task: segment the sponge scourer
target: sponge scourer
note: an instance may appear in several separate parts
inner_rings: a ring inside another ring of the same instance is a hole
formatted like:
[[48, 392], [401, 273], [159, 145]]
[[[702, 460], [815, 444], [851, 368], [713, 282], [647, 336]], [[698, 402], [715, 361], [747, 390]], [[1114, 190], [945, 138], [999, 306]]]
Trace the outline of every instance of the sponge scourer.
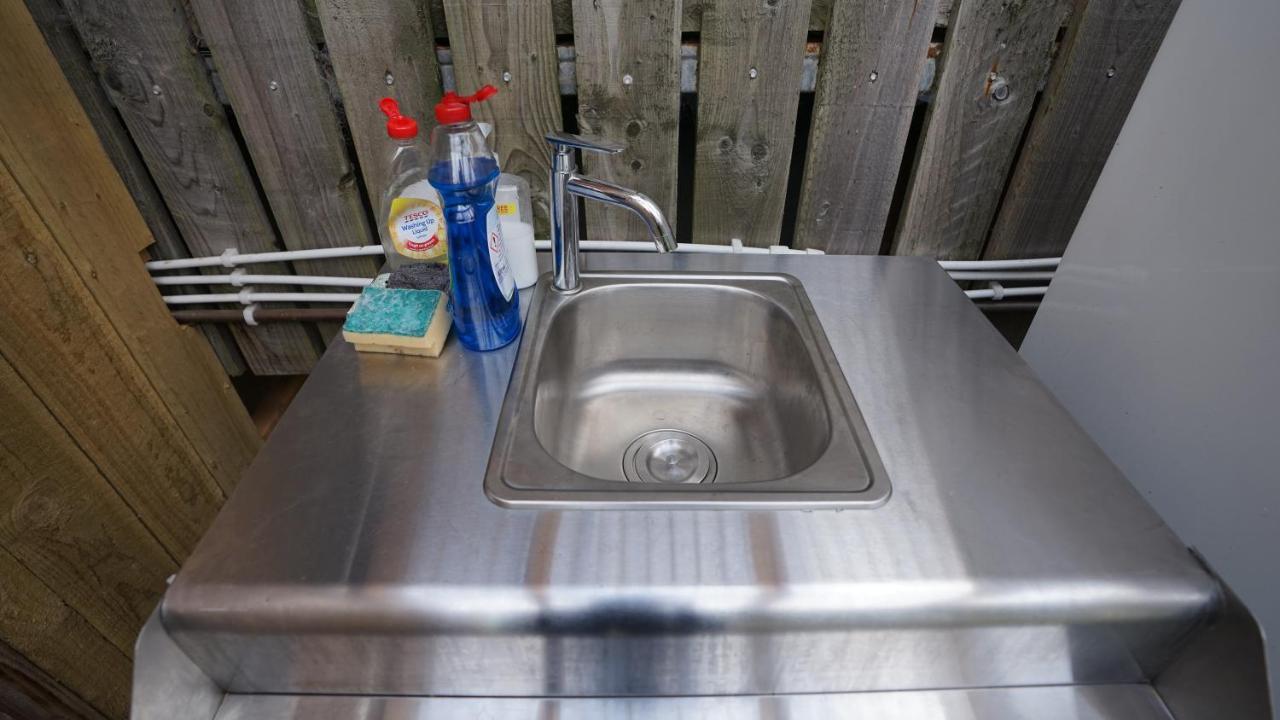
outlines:
[[343, 327], [343, 337], [359, 351], [403, 354], [436, 357], [440, 355], [451, 324], [445, 293], [434, 289], [408, 289], [370, 286], [365, 288], [349, 313]]

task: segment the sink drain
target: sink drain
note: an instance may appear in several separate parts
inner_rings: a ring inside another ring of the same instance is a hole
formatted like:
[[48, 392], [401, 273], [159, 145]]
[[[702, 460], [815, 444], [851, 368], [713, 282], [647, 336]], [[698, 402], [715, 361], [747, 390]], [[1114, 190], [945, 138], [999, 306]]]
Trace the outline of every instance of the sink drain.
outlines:
[[714, 481], [717, 469], [716, 457], [708, 445], [694, 435], [676, 430], [655, 430], [641, 435], [629, 445], [623, 456], [623, 472], [628, 482], [674, 484], [694, 484]]

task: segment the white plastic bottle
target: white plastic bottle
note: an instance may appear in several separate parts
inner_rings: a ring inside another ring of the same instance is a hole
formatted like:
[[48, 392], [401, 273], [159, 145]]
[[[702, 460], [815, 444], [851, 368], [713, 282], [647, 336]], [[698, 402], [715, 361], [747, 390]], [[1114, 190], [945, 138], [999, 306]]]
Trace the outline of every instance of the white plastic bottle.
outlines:
[[500, 174], [495, 200], [500, 221], [504, 223], [511, 222], [520, 222], [532, 225], [534, 221], [531, 203], [530, 183], [521, 176], [504, 172]]
[[401, 114], [395, 99], [383, 98], [378, 105], [387, 116], [387, 133], [393, 144], [389, 168], [390, 182], [382, 195], [379, 210], [379, 232], [388, 264], [394, 269], [407, 264], [426, 262], [448, 262], [447, 229], [443, 214], [443, 205], [438, 191], [427, 182], [429, 149], [419, 134], [417, 121]]

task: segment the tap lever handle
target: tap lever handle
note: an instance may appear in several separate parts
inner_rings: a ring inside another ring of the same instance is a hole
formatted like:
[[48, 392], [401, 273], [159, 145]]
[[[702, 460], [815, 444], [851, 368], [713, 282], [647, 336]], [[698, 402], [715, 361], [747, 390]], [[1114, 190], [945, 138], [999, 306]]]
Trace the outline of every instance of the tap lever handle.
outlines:
[[545, 139], [559, 152], [566, 152], [573, 147], [585, 151], [590, 151], [611, 154], [615, 154], [624, 150], [626, 146], [604, 139], [594, 139], [563, 132], [551, 132], [546, 134]]

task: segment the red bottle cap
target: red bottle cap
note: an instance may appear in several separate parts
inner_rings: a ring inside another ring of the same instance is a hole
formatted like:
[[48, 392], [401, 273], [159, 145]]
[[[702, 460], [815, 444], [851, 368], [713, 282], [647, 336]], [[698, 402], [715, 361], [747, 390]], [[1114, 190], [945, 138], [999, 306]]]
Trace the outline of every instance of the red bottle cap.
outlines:
[[438, 122], [442, 124], [448, 124], [464, 122], [472, 119], [470, 108], [471, 103], [482, 101], [494, 95], [499, 91], [491, 85], [484, 85], [475, 94], [468, 96], [460, 96], [451, 91], [445, 93], [440, 101], [435, 107], [435, 115]]
[[416, 121], [399, 113], [399, 105], [393, 98], [383, 98], [379, 103], [379, 108], [388, 118], [386, 126], [388, 136], [397, 139], [410, 139], [416, 137], [418, 133], [418, 126]]

